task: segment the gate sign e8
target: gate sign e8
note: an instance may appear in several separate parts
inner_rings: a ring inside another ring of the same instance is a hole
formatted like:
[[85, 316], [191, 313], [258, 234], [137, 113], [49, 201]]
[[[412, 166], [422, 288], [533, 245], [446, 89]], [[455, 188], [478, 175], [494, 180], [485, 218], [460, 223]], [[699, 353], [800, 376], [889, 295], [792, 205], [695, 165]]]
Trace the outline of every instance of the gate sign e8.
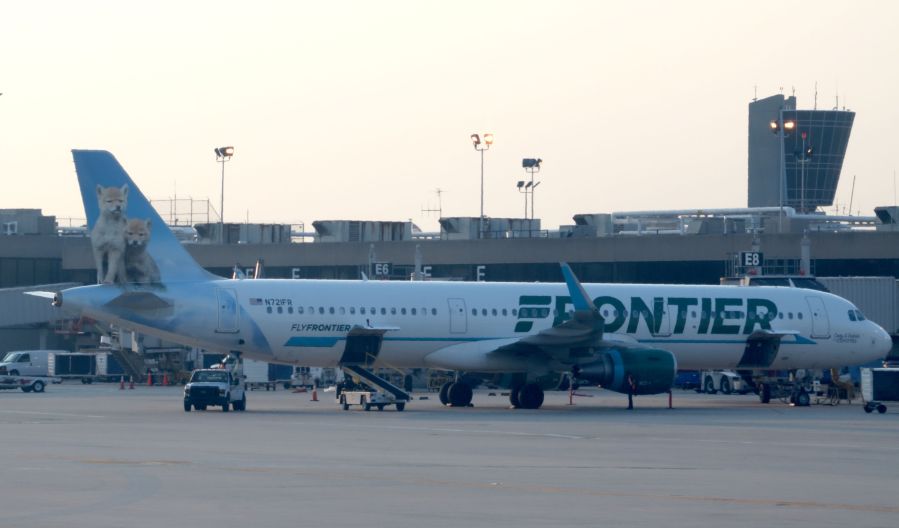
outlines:
[[744, 267], [758, 267], [763, 266], [764, 261], [763, 257], [763, 253], [759, 252], [741, 252], [741, 262]]

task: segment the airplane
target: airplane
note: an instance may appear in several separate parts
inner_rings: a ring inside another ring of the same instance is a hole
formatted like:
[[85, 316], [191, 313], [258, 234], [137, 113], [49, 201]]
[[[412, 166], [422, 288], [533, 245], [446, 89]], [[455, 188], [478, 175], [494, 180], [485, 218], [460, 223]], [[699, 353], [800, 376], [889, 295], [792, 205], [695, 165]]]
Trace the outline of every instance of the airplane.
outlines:
[[[530, 283], [269, 279], [248, 280], [219, 278], [200, 267], [182, 246], [112, 154], [106, 151], [72, 150], [95, 257], [99, 257], [98, 284], [71, 288], [58, 292], [31, 292], [54, 300], [52, 304], [102, 322], [180, 343], [248, 358], [303, 366], [429, 368], [466, 373], [440, 388], [441, 402], [464, 408], [473, 400], [470, 379], [489, 378], [510, 388], [510, 402], [514, 408], [540, 408], [546, 391], [565, 378], [632, 395], [668, 393], [678, 369], [711, 369], [772, 370], [819, 369], [864, 363], [884, 357], [893, 345], [889, 335], [846, 300], [828, 293], [798, 288], [684, 285], [581, 284], [568, 264], [559, 263], [564, 283]], [[120, 235], [127, 241], [123, 258], [115, 247]], [[770, 386], [759, 386], [760, 397], [770, 396]]]

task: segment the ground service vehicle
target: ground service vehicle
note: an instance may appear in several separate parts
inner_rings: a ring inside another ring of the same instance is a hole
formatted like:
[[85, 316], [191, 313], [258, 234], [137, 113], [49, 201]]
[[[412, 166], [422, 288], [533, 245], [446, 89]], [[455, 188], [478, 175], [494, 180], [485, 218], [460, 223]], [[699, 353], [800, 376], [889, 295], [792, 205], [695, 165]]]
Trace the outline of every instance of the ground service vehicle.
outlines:
[[35, 392], [36, 393], [40, 393], [44, 392], [47, 382], [46, 378], [36, 377], [27, 377], [0, 375], [0, 390], [20, 388], [25, 393]]
[[0, 362], [0, 374], [8, 374], [11, 376], [41, 376], [43, 377], [48, 375], [48, 356], [52, 353], [66, 353], [66, 351], [58, 350], [23, 350], [21, 351], [12, 351], [7, 353]]
[[365, 411], [370, 411], [373, 406], [381, 411], [388, 405], [395, 405], [398, 411], [404, 411], [406, 401], [399, 400], [391, 394], [386, 392], [376, 391], [361, 390], [359, 391], [344, 391], [338, 396], [338, 401], [344, 410], [348, 410], [351, 405], [361, 405]]
[[240, 377], [225, 369], [199, 369], [193, 371], [189, 380], [184, 389], [184, 397], [183, 406], [185, 412], [190, 412], [192, 408], [205, 411], [208, 406], [221, 406], [224, 413], [232, 408], [237, 411], [244, 411], [246, 407], [246, 395]]

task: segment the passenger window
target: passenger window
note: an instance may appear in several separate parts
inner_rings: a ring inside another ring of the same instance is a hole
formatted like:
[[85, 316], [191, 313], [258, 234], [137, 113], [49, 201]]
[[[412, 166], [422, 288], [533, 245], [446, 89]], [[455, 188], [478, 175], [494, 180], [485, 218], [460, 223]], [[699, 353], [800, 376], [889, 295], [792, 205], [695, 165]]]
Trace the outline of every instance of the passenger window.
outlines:
[[355, 313], [355, 307], [350, 307], [350, 309], [349, 310], [351, 315], [354, 315]]
[[271, 306], [268, 306], [266, 309], [267, 313], [271, 314], [273, 311]]
[[518, 313], [516, 308], [513, 308], [511, 311], [512, 316], [516, 316], [517, 318]]
[[278, 306], [277, 309], [277, 313], [279, 313], [279, 314], [283, 313], [283, 308], [280, 306]]
[[784, 317], [784, 313], [783, 312], [779, 312], [778, 314], [778, 318], [781, 319], [785, 318]]
[[413, 307], [412, 309], [411, 307], [411, 315], [415, 316], [416, 314], [417, 316], [417, 309]]
[[406, 308], [401, 308], [401, 315], [406, 315]]
[[502, 316], [506, 317], [508, 313], [506, 308], [503, 308], [502, 311]]
[[304, 308], [300, 306], [300, 307], [297, 308], [297, 313], [299, 314], [303, 314], [304, 312]]
[[344, 307], [339, 307], [339, 314], [343, 315], [347, 312], [346, 311]]
[[364, 307], [360, 307], [360, 314], [365, 315], [366, 313], [366, 308]]
[[788, 314], [788, 319], [791, 320], [793, 319], [793, 314], [794, 313], [790, 312]]
[[377, 312], [375, 307], [371, 307], [370, 309], [370, 313], [371, 315], [375, 315]]
[[314, 307], [310, 306], [308, 309], [310, 315], [314, 315], [315, 311]]
[[330, 307], [329, 309], [329, 313], [333, 315], [335, 312], [335, 311], [334, 307]]
[[797, 314], [797, 318], [801, 320], [803, 319], [803, 314], [802, 312], [798, 312]]
[[289, 306], [288, 308], [288, 312], [289, 314], [293, 314], [294, 310], [292, 306]]
[[422, 308], [421, 310], [421, 314], [424, 316], [428, 315], [427, 314], [427, 308]]
[[472, 314], [473, 316], [477, 316], [477, 309], [472, 308], [474, 309], [472, 309]]
[[319, 307], [318, 313], [323, 315], [325, 312], [325, 311], [324, 307]]
[[695, 319], [697, 315], [696, 311], [691, 311], [691, 318], [694, 318]]
[[437, 310], [436, 308], [432, 308], [431, 311], [432, 315], [437, 315]]
[[381, 315], [386, 315], [387, 311], [386, 312], [386, 308], [382, 307], [380, 310]]
[[485, 316], [487, 315], [487, 309], [482, 309], [481, 312], [482, 315]]
[[398, 310], [394, 307], [392, 307], [390, 311], [392, 315], [396, 315], [397, 311]]
[[493, 316], [497, 316], [498, 312], [497, 313], [497, 309], [493, 308], [491, 312]]

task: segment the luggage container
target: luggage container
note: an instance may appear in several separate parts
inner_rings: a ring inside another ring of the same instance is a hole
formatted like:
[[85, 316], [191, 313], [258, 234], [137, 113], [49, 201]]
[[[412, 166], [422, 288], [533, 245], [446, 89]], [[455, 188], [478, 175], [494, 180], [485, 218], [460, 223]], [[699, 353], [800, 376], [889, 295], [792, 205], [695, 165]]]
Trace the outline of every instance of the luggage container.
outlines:
[[884, 402], [899, 402], [899, 368], [863, 368], [861, 371], [861, 384], [862, 396], [864, 403], [864, 409], [866, 413], [872, 413], [875, 409], [881, 414], [886, 413], [887, 407]]

